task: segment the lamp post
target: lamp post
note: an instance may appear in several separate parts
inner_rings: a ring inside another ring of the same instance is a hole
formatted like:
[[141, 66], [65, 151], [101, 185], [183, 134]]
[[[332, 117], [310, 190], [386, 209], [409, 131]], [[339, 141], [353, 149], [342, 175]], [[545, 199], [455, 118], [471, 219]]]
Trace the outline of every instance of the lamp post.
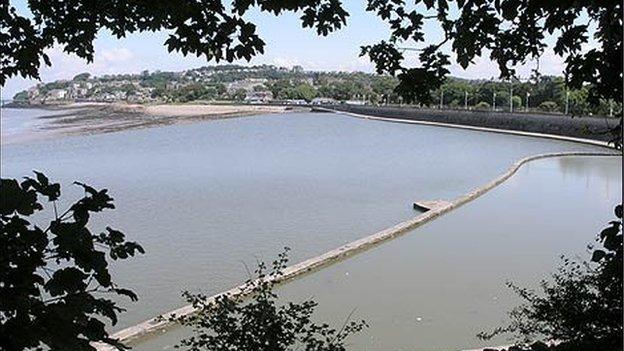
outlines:
[[509, 99], [510, 107], [510, 113], [513, 113], [513, 84], [510, 80], [510, 95]]
[[566, 90], [566, 94], [565, 107], [565, 113], [563, 114], [567, 115], [569, 110], [569, 92], [570, 91]]
[[613, 117], [613, 100], [609, 100], [609, 116], [612, 117]]
[[497, 110], [496, 109], [496, 92], [493, 92], [493, 102], [492, 107], [493, 105], [493, 111]]
[[440, 101], [439, 105], [439, 109], [441, 110], [443, 105], [443, 100], [444, 92], [442, 88], [441, 90]]

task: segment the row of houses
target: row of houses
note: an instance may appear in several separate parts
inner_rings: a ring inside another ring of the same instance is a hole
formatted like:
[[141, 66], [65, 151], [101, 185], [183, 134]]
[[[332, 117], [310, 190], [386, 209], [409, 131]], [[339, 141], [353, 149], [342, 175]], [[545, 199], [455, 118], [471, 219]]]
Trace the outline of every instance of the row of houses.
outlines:
[[56, 81], [52, 86], [44, 84], [40, 84], [27, 90], [29, 103], [56, 103], [70, 101], [106, 101], [110, 102], [123, 100], [135, 102], [146, 102], [155, 100], [151, 97], [153, 88], [145, 87], [141, 87], [137, 81], [115, 81], [105, 82], [83, 81]]
[[[124, 78], [118, 80], [110, 79], [92, 79], [65, 81], [58, 81], [47, 84], [40, 84], [31, 88], [27, 92], [29, 102], [34, 104], [59, 103], [70, 101], [100, 101], [107, 102], [122, 101], [137, 102], [170, 101], [171, 96], [179, 89], [183, 89], [187, 84], [198, 84], [185, 80], [176, 80], [168, 81], [157, 92], [155, 87], [147, 84], [139, 79]], [[301, 99], [277, 100], [271, 91], [266, 88], [269, 82], [266, 78], [247, 78], [228, 83], [225, 87], [226, 99], [242, 99], [246, 103], [254, 104], [273, 103], [284, 103], [292, 105], [302, 105], [310, 103], [316, 105], [337, 103], [332, 98], [318, 97], [310, 102]]]

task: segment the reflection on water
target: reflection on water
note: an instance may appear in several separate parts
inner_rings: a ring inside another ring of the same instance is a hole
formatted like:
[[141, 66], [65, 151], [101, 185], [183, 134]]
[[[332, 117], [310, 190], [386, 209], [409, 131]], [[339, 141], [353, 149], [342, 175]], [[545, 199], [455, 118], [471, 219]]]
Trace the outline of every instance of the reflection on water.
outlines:
[[[475, 336], [477, 332], [498, 327], [505, 313], [519, 301], [504, 285], [507, 280], [532, 287], [558, 264], [558, 254], [587, 258], [586, 247], [612, 217], [613, 206], [622, 201], [621, 158], [568, 157], [564, 164], [575, 172], [566, 172], [561, 159], [540, 160], [532, 163], [503, 185], [481, 198], [389, 244], [284, 287], [283, 295], [287, 298], [314, 296], [320, 304], [321, 316], [336, 322], [353, 307], [358, 309], [358, 317], [367, 318], [373, 325], [368, 334], [356, 339], [353, 349], [442, 350], [484, 346]], [[606, 184], [611, 184], [613, 191], [605, 191]], [[502, 337], [493, 343], [506, 343]]]
[[[577, 177], [585, 179], [585, 187], [594, 187], [594, 193], [598, 194], [605, 195], [620, 191], [621, 178], [622, 174], [605, 167], [600, 166], [600, 160], [596, 158], [581, 158], [577, 159], [559, 158], [558, 163], [560, 169], [564, 177], [571, 176]], [[600, 187], [589, 183], [597, 179], [599, 179]]]
[[[125, 230], [131, 240], [139, 240], [148, 254], [112, 268], [119, 283], [134, 289], [142, 299], [131, 305], [116, 328], [128, 326], [181, 305], [180, 290], [187, 289], [213, 294], [239, 284], [246, 276], [242, 260], [253, 266], [256, 257], [270, 259], [286, 245], [292, 248], [294, 262], [314, 256], [414, 216], [411, 203], [416, 200], [451, 199], [498, 176], [517, 159], [537, 153], [572, 150], [596, 151], [595, 147], [556, 141], [443, 128], [368, 121], [336, 115], [304, 113], [233, 119], [107, 134], [6, 145], [2, 149], [2, 177], [21, 177], [36, 169], [63, 183], [64, 194], [71, 198], [81, 196], [79, 189], [69, 184], [77, 179], [99, 188], [109, 188], [118, 208], [94, 219], [94, 232], [106, 224]], [[426, 249], [436, 253], [436, 246]]]

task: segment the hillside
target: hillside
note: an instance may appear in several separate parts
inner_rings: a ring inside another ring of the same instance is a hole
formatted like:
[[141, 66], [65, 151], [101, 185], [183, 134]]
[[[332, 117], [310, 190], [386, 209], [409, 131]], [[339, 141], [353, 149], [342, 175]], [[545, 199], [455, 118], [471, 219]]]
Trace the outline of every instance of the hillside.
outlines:
[[[194, 101], [211, 101], [261, 103], [288, 103], [293, 104], [347, 102], [354, 104], [402, 104], [401, 98], [393, 91], [398, 81], [393, 77], [359, 72], [337, 72], [307, 71], [299, 66], [288, 68], [266, 65], [256, 66], [218, 65], [176, 72], [144, 71], [139, 74], [129, 74], [92, 76], [88, 73], [79, 74], [71, 79], [39, 84], [15, 95], [14, 102], [25, 105], [58, 104], [70, 102], [118, 102], [123, 101], [133, 103], [184, 103]], [[605, 101], [597, 108], [589, 108], [586, 90], [566, 90], [563, 77], [541, 76], [538, 82], [505, 82], [486, 80], [469, 80], [450, 77], [440, 90], [431, 92], [435, 97], [438, 107], [508, 111], [513, 103], [513, 110], [527, 110], [558, 113], [612, 115], [621, 109], [621, 104]]]

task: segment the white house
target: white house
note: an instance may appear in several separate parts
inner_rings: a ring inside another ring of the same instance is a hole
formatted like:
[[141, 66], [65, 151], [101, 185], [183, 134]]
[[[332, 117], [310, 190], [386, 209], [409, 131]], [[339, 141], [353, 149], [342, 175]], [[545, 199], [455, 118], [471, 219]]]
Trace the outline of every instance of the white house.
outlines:
[[65, 89], [52, 89], [54, 90], [50, 90], [46, 96], [47, 99], [54, 100], [62, 100], [66, 99], [68, 95], [68, 91]]
[[272, 100], [273, 100], [273, 95], [271, 91], [259, 91], [255, 92], [249, 92], [247, 93], [245, 98], [245, 102], [252, 103], [261, 103], [268, 102]]
[[322, 97], [317, 97], [312, 100], [312, 104], [315, 105], [336, 104], [336, 100], [332, 98]]

